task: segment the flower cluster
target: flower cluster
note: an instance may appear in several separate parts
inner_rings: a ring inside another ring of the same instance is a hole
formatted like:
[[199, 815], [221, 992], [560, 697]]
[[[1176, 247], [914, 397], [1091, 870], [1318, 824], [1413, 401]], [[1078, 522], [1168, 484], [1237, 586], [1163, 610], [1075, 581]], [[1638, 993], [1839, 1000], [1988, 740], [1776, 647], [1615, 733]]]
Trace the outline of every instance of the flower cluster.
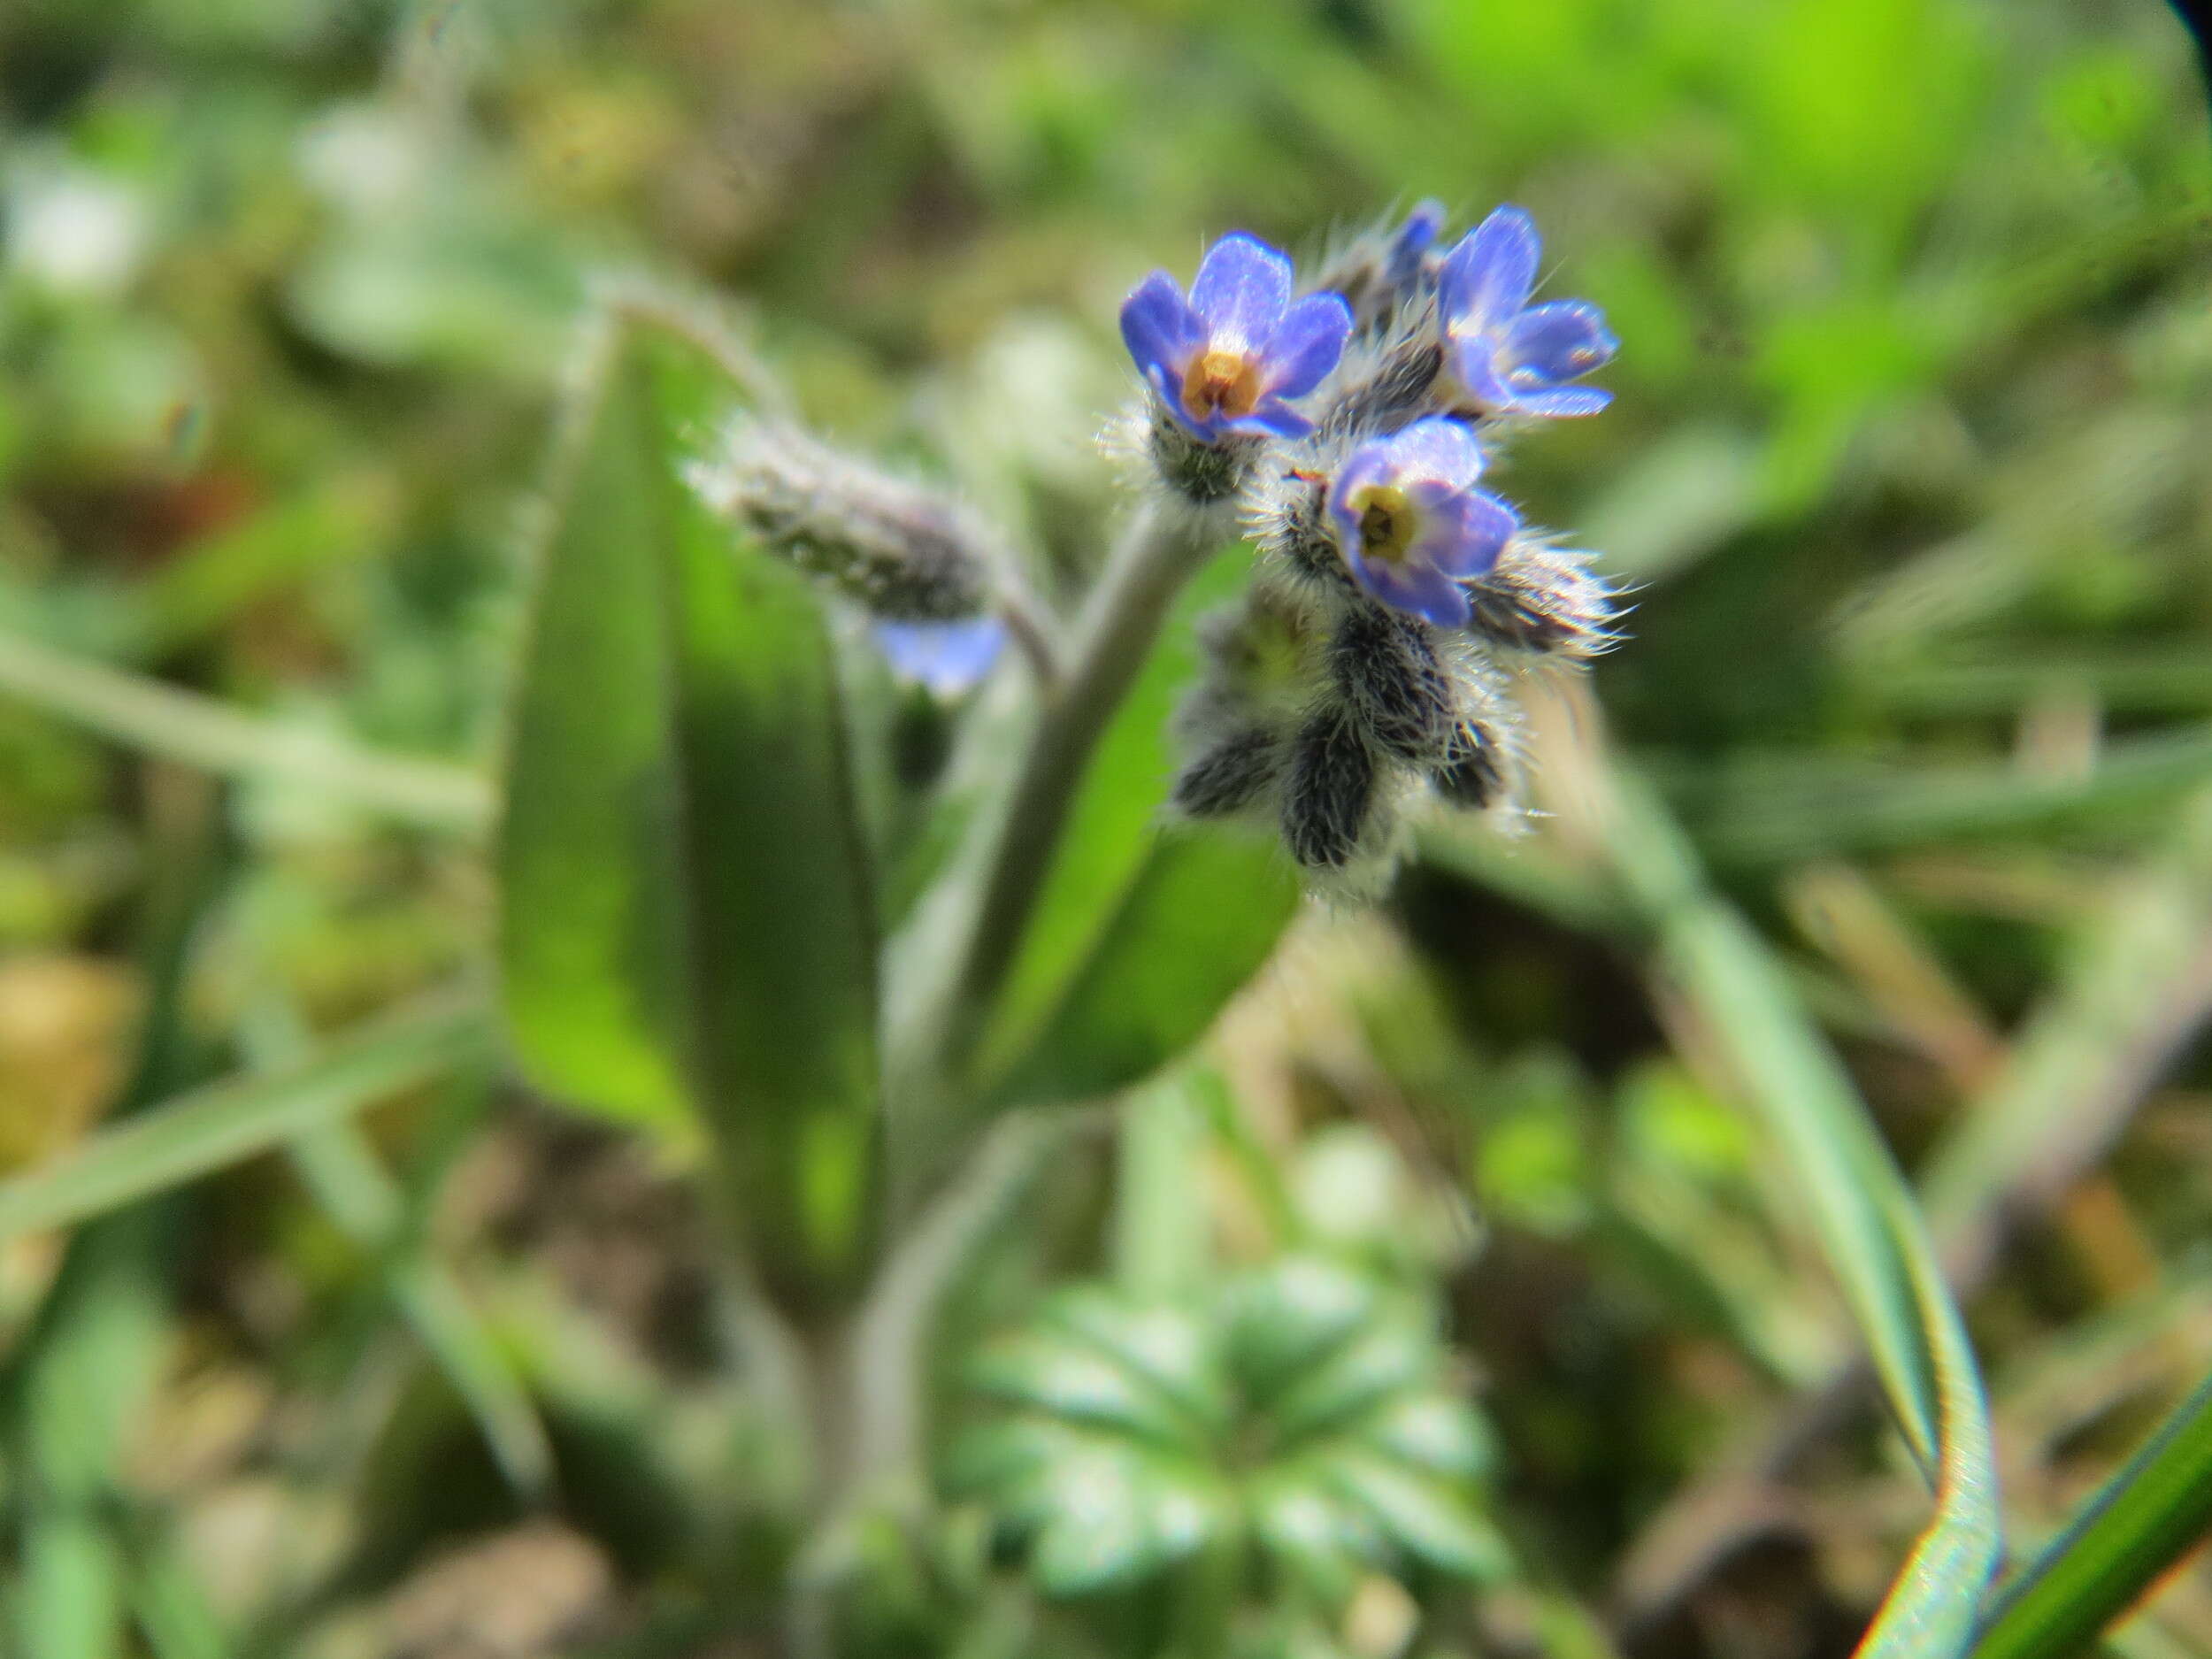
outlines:
[[1196, 818], [1271, 811], [1294, 856], [1316, 878], [1380, 868], [1406, 807], [1425, 794], [1476, 809], [1512, 804], [1517, 790], [1511, 673], [1532, 659], [1583, 661], [1614, 642], [1615, 604], [1589, 554], [1560, 546], [1479, 483], [1503, 436], [1531, 423], [1597, 413], [1609, 395], [1577, 382], [1617, 349], [1596, 307], [1573, 299], [1532, 304], [1540, 247], [1532, 222], [1519, 208], [1501, 207], [1451, 248], [1439, 250], [1444, 210], [1425, 202], [1403, 219], [1352, 241], [1302, 294], [1290, 259], [1246, 234], [1225, 236], [1207, 253], [1187, 298], [1166, 272], [1148, 277], [1123, 307], [1123, 336], [1149, 388], [1139, 430], [1158, 484], [1194, 511], [1240, 511], [1263, 560], [1242, 608], [1208, 630], [1205, 672], [1178, 718], [1187, 757], [1174, 789], [1177, 806]]

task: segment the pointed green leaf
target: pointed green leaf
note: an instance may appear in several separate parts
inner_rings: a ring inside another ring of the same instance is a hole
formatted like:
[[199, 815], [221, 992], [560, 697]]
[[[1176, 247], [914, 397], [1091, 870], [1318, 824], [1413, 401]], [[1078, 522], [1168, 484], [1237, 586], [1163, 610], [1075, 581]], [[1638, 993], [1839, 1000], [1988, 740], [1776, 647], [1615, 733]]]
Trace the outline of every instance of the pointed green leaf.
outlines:
[[1053, 1492], [1050, 1517], [1037, 1533], [1031, 1564], [1040, 1587], [1055, 1595], [1079, 1595], [1148, 1577], [1202, 1547], [1222, 1524], [1224, 1508], [1203, 1478], [1191, 1478], [1133, 1449], [1102, 1444], [1065, 1457], [1048, 1477]]
[[1236, 828], [1168, 824], [1155, 830], [1139, 870], [1029, 1052], [995, 1092], [1004, 1100], [1035, 1103], [1099, 1096], [1139, 1082], [1202, 1038], [1222, 1007], [1265, 961], [1299, 902], [1299, 886], [1271, 838]]
[[1175, 704], [1199, 669], [1193, 627], [1198, 615], [1231, 597], [1245, 581], [1251, 556], [1240, 547], [1215, 558], [1191, 583], [1087, 766], [1017, 959], [995, 1004], [973, 1069], [987, 1095], [1002, 1103], [1069, 1099], [1106, 1093], [1141, 1079], [1202, 1035], [1223, 1004], [1263, 962], [1298, 902], [1298, 882], [1271, 838], [1233, 827], [1162, 823], [1177, 757], [1169, 728]]
[[1484, 1418], [1463, 1400], [1441, 1393], [1403, 1394], [1391, 1401], [1362, 1432], [1367, 1442], [1411, 1467], [1436, 1474], [1468, 1479], [1480, 1479], [1493, 1468], [1496, 1455], [1491, 1432]]
[[1857, 1651], [1869, 1659], [1948, 1659], [1964, 1650], [2001, 1548], [1991, 1427], [1971, 1350], [1912, 1195], [1849, 1079], [1797, 1001], [1787, 978], [1747, 922], [1709, 889], [1686, 835], [1641, 780], [1619, 775], [1597, 810], [1615, 874], [1658, 942], [1658, 964], [1736, 1074], [1744, 1099], [1758, 1111], [1792, 1171], [1806, 1216], [1853, 1311], [1902, 1433], [1936, 1491], [1936, 1514], [1905, 1563]]
[[1341, 1429], [1397, 1394], [1432, 1384], [1441, 1356], [1432, 1337], [1394, 1319], [1372, 1325], [1301, 1378], [1268, 1407], [1268, 1417], [1279, 1442], [1288, 1446]]
[[618, 1115], [667, 1123], [695, 1114], [711, 1132], [740, 1215], [769, 1276], [852, 1284], [863, 1265], [876, 1102], [876, 922], [832, 643], [819, 602], [803, 577], [747, 542], [703, 507], [683, 477], [689, 456], [737, 394], [702, 348], [658, 323], [623, 313], [608, 328], [562, 448], [517, 708], [499, 857], [503, 904], [501, 953], [508, 1017], [524, 1070], [549, 1093]]
[[1070, 1340], [1047, 1333], [1029, 1333], [1001, 1341], [984, 1350], [970, 1370], [974, 1386], [988, 1395], [1050, 1413], [1071, 1423], [1108, 1427], [1171, 1446], [1193, 1446], [1193, 1425], [1164, 1393], [1106, 1352], [1086, 1341]]
[[1233, 1281], [1224, 1294], [1222, 1313], [1228, 1363], [1240, 1386], [1254, 1398], [1268, 1399], [1295, 1382], [1352, 1337], [1374, 1311], [1377, 1295], [1371, 1284], [1336, 1263], [1317, 1256], [1287, 1257]]
[[222, 1168], [488, 1055], [492, 1045], [484, 1013], [472, 997], [411, 1009], [337, 1040], [292, 1065], [207, 1086], [134, 1113], [42, 1165], [0, 1183], [0, 1240], [35, 1229], [68, 1225]]
[[2125, 1612], [2146, 1590], [2212, 1530], [2212, 1377], [2208, 1378], [2113, 1478], [2083, 1506], [2066, 1530], [2002, 1589], [1971, 1652], [1975, 1659], [2060, 1659], [2089, 1650], [2101, 1630]]
[[1364, 1508], [1399, 1548], [1442, 1571], [1493, 1583], [1512, 1575], [1511, 1552], [1493, 1525], [1472, 1508], [1463, 1489], [1364, 1453], [1348, 1450], [1330, 1454], [1319, 1466], [1340, 1494]]
[[1079, 1286], [1056, 1296], [1043, 1312], [1042, 1322], [1102, 1354], [1160, 1394], [1195, 1424], [1213, 1426], [1224, 1419], [1227, 1410], [1223, 1385], [1206, 1333], [1190, 1315], [1175, 1308], [1133, 1306], [1099, 1286]]

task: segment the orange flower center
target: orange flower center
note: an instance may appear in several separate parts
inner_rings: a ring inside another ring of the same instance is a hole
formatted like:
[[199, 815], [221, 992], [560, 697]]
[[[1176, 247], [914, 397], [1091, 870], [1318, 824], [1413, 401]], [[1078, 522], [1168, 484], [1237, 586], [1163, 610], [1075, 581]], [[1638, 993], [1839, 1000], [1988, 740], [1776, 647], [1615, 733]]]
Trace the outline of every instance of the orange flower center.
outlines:
[[1257, 363], [1245, 354], [1212, 349], [1199, 357], [1186, 374], [1182, 389], [1182, 406], [1194, 422], [1202, 422], [1217, 415], [1232, 420], [1250, 414], [1263, 394]]

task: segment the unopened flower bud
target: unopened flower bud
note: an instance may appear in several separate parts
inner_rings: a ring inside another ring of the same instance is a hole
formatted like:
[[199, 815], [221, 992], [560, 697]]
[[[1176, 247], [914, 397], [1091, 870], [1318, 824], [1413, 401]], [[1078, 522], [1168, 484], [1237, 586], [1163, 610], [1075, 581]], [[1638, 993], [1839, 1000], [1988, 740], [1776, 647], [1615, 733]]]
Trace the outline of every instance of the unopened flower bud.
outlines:
[[1282, 833], [1294, 858], [1311, 871], [1341, 870], [1356, 856], [1377, 817], [1377, 770], [1374, 757], [1347, 711], [1331, 707], [1312, 716], [1294, 736], [1286, 775], [1281, 811]]
[[1260, 803], [1274, 787], [1281, 770], [1282, 745], [1276, 733], [1255, 725], [1233, 731], [1192, 761], [1177, 778], [1171, 797], [1176, 808], [1194, 818], [1217, 818], [1242, 811]]
[[1618, 641], [1615, 626], [1618, 614], [1610, 586], [1591, 568], [1596, 556], [1586, 551], [1552, 547], [1533, 537], [1516, 535], [1486, 573], [1465, 585], [1470, 603], [1469, 630], [1505, 647], [1578, 660], [1600, 654]]
[[1458, 731], [1451, 757], [1431, 778], [1439, 794], [1455, 805], [1479, 811], [1511, 802], [1517, 793], [1517, 754], [1502, 730], [1478, 718], [1469, 718]]
[[901, 621], [943, 621], [975, 616], [990, 603], [994, 561], [1003, 557], [991, 534], [961, 504], [937, 492], [841, 454], [793, 428], [741, 418], [731, 426], [718, 451], [694, 469], [693, 482], [703, 499], [756, 534], [772, 553], [824, 577], [878, 618]]
[[1439, 658], [1428, 628], [1419, 621], [1370, 601], [1348, 606], [1331, 639], [1328, 654], [1329, 672], [1348, 710], [1379, 749], [1398, 758], [1417, 764], [1439, 763], [1452, 749], [1459, 723], [1455, 686]]

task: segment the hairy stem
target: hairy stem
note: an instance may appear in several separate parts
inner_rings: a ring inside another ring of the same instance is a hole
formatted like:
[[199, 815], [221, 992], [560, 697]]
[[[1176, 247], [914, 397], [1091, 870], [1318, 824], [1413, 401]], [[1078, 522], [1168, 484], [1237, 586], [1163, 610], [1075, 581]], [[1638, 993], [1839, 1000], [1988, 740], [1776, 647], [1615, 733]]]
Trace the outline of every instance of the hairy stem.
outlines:
[[972, 922], [954, 960], [951, 996], [939, 1053], [948, 1074], [956, 1071], [1010, 967], [1050, 863], [1086, 765], [1152, 648], [1171, 602], [1217, 536], [1204, 520], [1171, 508], [1148, 504], [1127, 527], [1083, 610], [1062, 674], [1035, 726], [1018, 771], [1007, 811], [998, 826]]
[[815, 1440], [814, 1523], [794, 1571], [788, 1621], [791, 1648], [798, 1659], [833, 1659], [833, 1591], [856, 1545], [854, 1529], [873, 1503], [915, 1513], [923, 1489], [927, 1363], [938, 1315], [948, 1293], [1059, 1151], [1106, 1123], [1098, 1114], [1016, 1114], [999, 1121], [956, 1181], [927, 1208], [882, 1264], [860, 1309], [842, 1324], [815, 1335], [807, 1368], [804, 1398]]
[[1030, 588], [1014, 572], [1001, 568], [992, 572], [996, 612], [1017, 649], [1023, 657], [1041, 695], [1050, 695], [1057, 686], [1061, 670], [1052, 620]]

